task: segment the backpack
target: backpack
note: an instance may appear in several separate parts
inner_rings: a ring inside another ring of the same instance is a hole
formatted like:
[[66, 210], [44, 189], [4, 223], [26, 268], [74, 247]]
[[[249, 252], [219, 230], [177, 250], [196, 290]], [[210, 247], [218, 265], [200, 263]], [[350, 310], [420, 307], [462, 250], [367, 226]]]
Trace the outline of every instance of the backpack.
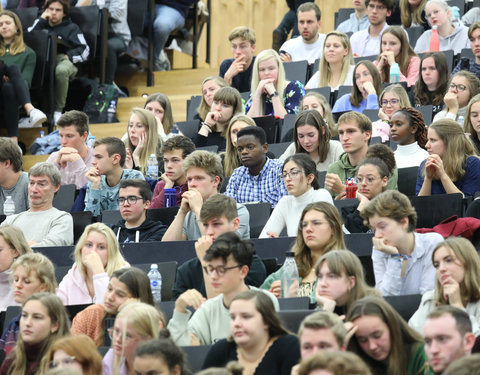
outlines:
[[119, 95], [118, 92], [114, 86], [110, 84], [99, 84], [92, 87], [92, 90], [87, 99], [83, 110], [89, 118], [89, 123], [96, 123], [119, 122], [115, 115], [113, 119], [108, 119], [108, 111], [111, 101], [115, 101], [115, 109], [117, 104]]

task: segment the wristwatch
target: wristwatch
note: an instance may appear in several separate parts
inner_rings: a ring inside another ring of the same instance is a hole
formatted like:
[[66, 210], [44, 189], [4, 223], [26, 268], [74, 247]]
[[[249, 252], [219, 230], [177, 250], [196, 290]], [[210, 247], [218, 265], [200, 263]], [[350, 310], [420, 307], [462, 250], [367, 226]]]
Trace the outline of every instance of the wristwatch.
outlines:
[[274, 91], [273, 93], [268, 96], [271, 98], [279, 95], [277, 91]]

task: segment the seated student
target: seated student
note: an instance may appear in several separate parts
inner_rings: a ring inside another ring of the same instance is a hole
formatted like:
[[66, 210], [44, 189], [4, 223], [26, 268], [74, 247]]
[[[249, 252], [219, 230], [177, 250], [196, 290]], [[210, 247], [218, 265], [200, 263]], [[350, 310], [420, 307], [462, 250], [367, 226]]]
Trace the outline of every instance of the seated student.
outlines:
[[359, 201], [359, 205], [346, 206], [341, 208], [342, 220], [347, 230], [351, 233], [366, 233], [372, 231], [369, 227], [365, 225], [361, 213], [365, 207], [369, 204], [371, 200], [381, 193], [386, 190], [390, 173], [386, 164], [382, 159], [375, 157], [366, 157], [358, 166], [356, 177], [358, 184], [358, 189], [356, 193], [356, 197]]
[[116, 235], [117, 240], [121, 243], [161, 241], [162, 238], [167, 228], [162, 222], [146, 218], [146, 210], [150, 207], [150, 203], [152, 195], [150, 186], [145, 180], [137, 179], [131, 179], [129, 180], [121, 180], [119, 187], [119, 196], [118, 201], [122, 218], [117, 224], [111, 226], [111, 228]]
[[302, 83], [298, 81], [286, 81], [285, 72], [282, 61], [276, 51], [270, 49], [260, 52], [255, 61], [252, 76], [251, 93], [250, 97], [245, 105], [245, 113], [251, 117], [256, 117], [272, 115], [283, 119], [287, 113], [298, 113], [300, 101], [305, 94], [305, 90]]
[[[187, 290], [176, 300], [173, 315], [167, 326], [171, 333], [173, 339], [177, 345], [189, 345], [197, 340], [201, 345], [209, 345], [229, 335], [230, 316], [229, 309], [233, 298], [243, 291], [259, 289], [252, 286], [247, 286], [244, 281], [252, 261], [254, 250], [250, 241], [242, 240], [234, 232], [228, 232], [219, 236], [206, 252], [203, 261], [204, 269], [212, 288], [219, 295], [206, 301], [200, 293], [194, 289]], [[261, 291], [267, 294], [276, 310], [278, 310], [278, 302], [275, 296], [266, 291]], [[191, 313], [186, 306], [192, 306], [196, 311], [190, 319]]]
[[111, 347], [105, 355], [103, 359], [103, 375], [134, 374], [133, 366], [136, 348], [141, 344], [150, 340], [158, 338], [164, 326], [161, 312], [156, 307], [140, 302], [133, 301], [122, 307], [115, 320], [113, 327], [108, 330], [112, 343]]
[[[213, 195], [218, 194], [218, 190], [223, 177], [223, 170], [219, 156], [213, 153], [203, 150], [199, 150], [192, 153], [186, 157], [183, 163], [183, 168], [186, 174], [188, 185], [188, 191], [183, 194], [182, 202], [179, 210], [173, 221], [170, 225], [162, 240], [164, 241], [197, 240], [205, 234], [203, 226], [198, 223], [204, 202]], [[237, 203], [238, 216], [240, 221], [240, 225], [237, 232], [241, 238], [247, 239], [250, 237], [249, 220], [249, 214], [247, 208], [243, 205]]]
[[332, 114], [332, 110], [329, 104], [323, 95], [315, 91], [310, 90], [306, 94], [302, 99], [300, 106], [300, 112], [313, 109], [317, 110], [330, 130], [331, 136], [338, 136], [338, 133], [335, 121]]
[[340, 155], [339, 160], [333, 163], [328, 167], [325, 182], [325, 187], [335, 196], [346, 191], [345, 187], [346, 179], [350, 177], [354, 177], [356, 172], [357, 166], [365, 157], [368, 149], [368, 145], [371, 137], [372, 127], [371, 122], [368, 117], [358, 112], [349, 112], [341, 115], [338, 120], [337, 127], [339, 132], [339, 136], [344, 152]]
[[155, 187], [151, 203], [149, 208], [164, 208], [164, 199], [165, 189], [176, 188], [177, 207], [181, 205], [182, 197], [184, 192], [188, 191], [188, 187], [186, 175], [182, 165], [184, 159], [195, 150], [195, 146], [190, 138], [181, 135], [177, 135], [166, 140], [163, 145], [160, 154], [163, 155], [163, 163], [165, 170]]
[[[469, 48], [468, 31], [467, 27], [464, 26], [462, 22], [453, 16], [451, 8], [446, 0], [428, 0], [425, 6], [426, 19], [428, 20], [429, 24], [437, 26], [439, 42], [439, 51], [453, 50], [455, 54], [460, 54], [463, 48]], [[432, 51], [430, 49], [432, 30], [426, 30], [418, 39], [415, 46], [415, 52], [420, 53]]]
[[103, 223], [94, 223], [86, 227], [75, 248], [74, 255], [75, 263], [62, 280], [57, 290], [57, 294], [61, 299], [65, 305], [69, 305], [95, 303], [103, 303], [108, 284], [108, 280], [114, 271], [129, 265], [124, 259], [120, 251], [118, 242], [112, 230]]
[[[441, 112], [437, 113], [433, 119], [433, 122], [445, 118], [449, 118], [459, 122], [461, 117], [465, 118], [468, 103], [472, 97], [480, 93], [480, 81], [473, 73], [466, 71], [460, 71], [451, 77], [448, 91], [444, 97], [445, 108]], [[463, 122], [459, 124], [463, 126]]]
[[256, 202], [269, 202], [274, 208], [281, 197], [287, 194], [285, 186], [281, 180], [282, 166], [282, 161], [277, 159], [269, 159], [266, 155], [268, 148], [265, 131], [260, 127], [255, 126], [242, 129], [237, 134], [237, 150], [243, 166], [236, 168], [229, 180], [226, 190], [225, 195], [232, 197], [239, 203]]
[[462, 127], [457, 123], [450, 119], [443, 119], [431, 124], [428, 129], [428, 140], [426, 147], [429, 154], [427, 158], [420, 166], [418, 171], [416, 187], [416, 194], [420, 196], [427, 195], [460, 193], [464, 196], [473, 196], [479, 190], [480, 184], [480, 160], [475, 156], [473, 146], [464, 133]]
[[91, 211], [95, 217], [100, 215], [102, 210], [119, 210], [118, 199], [119, 180], [137, 178], [144, 179], [143, 175], [138, 171], [123, 168], [126, 158], [126, 149], [124, 144], [119, 138], [113, 137], [105, 137], [95, 141], [94, 148], [94, 158], [92, 162], [92, 166], [85, 175], [88, 180], [85, 198], [85, 211]]
[[398, 110], [402, 108], [411, 106], [407, 93], [401, 85], [397, 84], [393, 84], [386, 87], [379, 96], [379, 104], [380, 108], [378, 112], [378, 116], [379, 120], [372, 122], [372, 137], [380, 136], [383, 143], [386, 142], [390, 139], [390, 121], [394, 113]]
[[[173, 291], [173, 299], [177, 299], [182, 293], [190, 289], [195, 289], [204, 297], [211, 298], [216, 296], [209, 283], [204, 281], [209, 278], [202, 270], [203, 259], [205, 252], [220, 235], [226, 232], [231, 232], [235, 231], [239, 234], [239, 221], [236, 202], [232, 199], [222, 194], [215, 194], [204, 202], [200, 212], [199, 222], [203, 225], [204, 230], [204, 234], [195, 244], [196, 257], [192, 258], [181, 265], [177, 270]], [[259, 257], [254, 255], [253, 260], [245, 280], [247, 285], [260, 286], [266, 276], [266, 271], [263, 263]]]
[[474, 151], [477, 156], [480, 156], [480, 137], [479, 139], [480, 131], [480, 122], [479, 124], [480, 116], [480, 94], [476, 94], [469, 102], [465, 118], [464, 129], [465, 133], [468, 134], [469, 139], [472, 143], [474, 147]]
[[419, 308], [409, 320], [409, 325], [420, 333], [423, 333], [425, 322], [429, 313], [430, 313], [437, 307], [443, 305], [449, 305], [466, 311], [469, 316], [473, 326], [473, 332], [477, 337], [480, 332], [480, 261], [476, 249], [469, 240], [459, 237], [451, 237], [437, 244], [433, 251], [431, 260], [436, 271], [435, 289], [426, 292], [423, 296]]
[[232, 87], [236, 89], [241, 93], [250, 91], [250, 87], [252, 78], [253, 65], [255, 60], [256, 36], [254, 29], [244, 26], [238, 26], [231, 31], [228, 37], [231, 47], [233, 58], [223, 60], [219, 69], [219, 76], [225, 79], [226, 82]]
[[89, 132], [89, 122], [88, 117], [84, 112], [73, 110], [64, 113], [59, 119], [56, 124], [59, 129], [60, 141], [62, 148], [58, 151], [53, 153], [48, 157], [47, 162], [51, 163], [59, 169], [62, 178], [61, 185], [75, 184], [78, 189], [82, 188], [88, 181], [85, 175], [91, 167], [93, 158], [94, 150], [87, 146], [86, 142]]
[[409, 27], [423, 26], [425, 30], [431, 29], [427, 21], [425, 13], [425, 5], [427, 0], [412, 1], [406, 0], [400, 0], [399, 2], [401, 25], [406, 29], [411, 28]]
[[351, 111], [362, 112], [366, 109], [378, 109], [378, 96], [382, 90], [380, 74], [375, 66], [371, 61], [363, 60], [355, 65], [353, 76], [353, 81], [352, 92], [337, 99], [333, 107], [332, 112], [340, 112]]
[[61, 178], [59, 170], [51, 164], [46, 162], [40, 162], [31, 167], [29, 171], [28, 193], [30, 206], [29, 210], [18, 214], [9, 216], [3, 221], [1, 225], [14, 225], [21, 228], [30, 246], [35, 247], [58, 246], [73, 245], [73, 220], [71, 215], [67, 212], [61, 211], [53, 207], [53, 197], [60, 187]]
[[417, 215], [408, 198], [403, 194], [394, 190], [388, 190], [375, 197], [363, 210], [360, 215], [368, 222], [370, 227], [374, 230], [372, 259], [377, 289], [381, 291], [383, 296], [393, 295], [422, 294], [434, 288], [434, 278], [435, 270], [431, 263], [431, 255], [435, 246], [444, 239], [437, 233], [427, 233], [421, 234], [415, 232]]
[[[293, 131], [293, 142], [280, 157], [279, 160], [284, 160], [288, 157], [300, 153], [304, 153], [308, 155], [316, 165], [317, 172], [326, 171], [329, 165], [337, 161], [343, 151], [340, 141], [331, 139], [331, 127], [335, 124], [327, 124], [319, 110], [312, 109], [310, 110], [302, 110], [297, 117]], [[305, 96], [304, 102], [306, 98], [308, 106], [308, 99], [311, 96]]]
[[387, 185], [386, 189], [398, 190], [398, 170], [396, 166], [394, 153], [390, 147], [384, 144], [378, 143], [369, 146], [366, 153], [365, 158], [370, 158], [375, 157], [381, 159], [385, 163], [388, 168], [389, 173]]
[[193, 118], [202, 121], [206, 118], [207, 113], [209, 113], [213, 102], [213, 98], [215, 94], [220, 88], [224, 87], [228, 87], [229, 85], [222, 77], [214, 76], [209, 76], [204, 79], [201, 86], [202, 95], [202, 99], [198, 108], [197, 113]]
[[[315, 301], [315, 294], [317, 278], [315, 272], [315, 266], [319, 258], [324, 254], [335, 249], [345, 249], [344, 237], [342, 229], [341, 219], [337, 210], [332, 204], [325, 202], [315, 202], [307, 205], [303, 210], [298, 227], [297, 237], [291, 251], [295, 253], [295, 260], [299, 273], [299, 279], [298, 290], [293, 290], [291, 294], [297, 296], [309, 296], [313, 304]], [[278, 297], [282, 297], [281, 282], [283, 271], [283, 267], [267, 277], [261, 288], [269, 291]]]
[[289, 194], [282, 197], [272, 212], [259, 237], [259, 238], [278, 237], [285, 228], [288, 236], [296, 236], [298, 231], [298, 226], [300, 221], [301, 213], [307, 204], [322, 201], [334, 204], [331, 196], [327, 190], [320, 187], [314, 161], [308, 156], [304, 154], [294, 154], [286, 159], [283, 165], [282, 179]]
[[231, 119], [234, 115], [243, 111], [242, 98], [238, 90], [230, 87], [225, 87], [219, 89], [214, 95], [212, 104], [209, 111], [205, 117], [197, 134], [193, 140], [197, 148], [214, 145], [218, 145], [218, 151], [225, 151], [226, 141], [225, 136], [228, 125]]
[[[134, 365], [134, 370], [137, 375], [151, 375], [155, 374], [176, 375], [189, 375], [190, 373], [187, 369], [187, 365], [185, 355], [182, 349], [177, 346], [170, 338], [162, 337], [158, 337], [160, 338], [148, 341], [138, 346], [135, 354]], [[164, 371], [168, 369], [168, 372]]]
[[204, 368], [225, 366], [230, 361], [237, 361], [247, 369], [252, 369], [250, 373], [254, 373], [258, 375], [289, 374], [292, 368], [300, 358], [300, 351], [298, 338], [288, 333], [287, 329], [283, 326], [276, 311], [274, 303], [263, 293], [253, 290], [246, 290], [234, 297], [231, 303], [230, 310], [231, 321], [229, 330], [231, 339], [223, 339], [215, 343], [208, 352], [202, 367]]
[[[158, 160], [159, 152], [163, 142], [158, 133], [157, 124], [157, 119], [152, 112], [145, 109], [135, 107], [132, 110], [127, 127], [127, 137], [124, 141], [126, 149], [126, 156], [124, 168], [139, 170], [142, 174], [146, 175], [148, 162], [151, 155], [155, 154]], [[157, 160], [158, 164], [161, 165], [161, 161]]]
[[15, 205], [15, 214], [19, 213], [29, 209], [28, 190], [29, 181], [27, 172], [22, 171], [22, 164], [23, 160], [21, 151], [17, 144], [12, 140], [6, 137], [0, 137], [0, 164], [2, 167], [0, 171], [0, 212], [4, 213], [4, 208], [3, 206], [7, 196], [11, 196]]
[[426, 364], [426, 358], [424, 350], [422, 337], [408, 325], [393, 307], [381, 297], [373, 296], [367, 296], [355, 302], [349, 310], [346, 318], [346, 322], [351, 322], [356, 329], [346, 348], [356, 354], [368, 365], [372, 373], [385, 375], [418, 374], [424, 373]]
[[52, 293], [36, 293], [26, 299], [22, 305], [22, 312], [20, 320], [20, 332], [17, 343], [11, 353], [3, 362], [0, 368], [0, 375], [15, 374], [23, 374], [27, 375], [40, 374], [44, 374], [48, 369], [50, 365], [48, 354], [53, 343], [56, 339], [68, 336], [70, 332], [68, 315], [60, 299]]
[[406, 107], [399, 110], [392, 114], [390, 125], [390, 138], [398, 144], [394, 154], [396, 164], [398, 168], [404, 168], [418, 166], [428, 157], [428, 153], [425, 148], [427, 141], [427, 129], [421, 113], [415, 109]]
[[240, 130], [249, 126], [257, 126], [253, 119], [248, 116], [241, 113], [237, 113], [236, 115], [232, 117], [226, 131], [226, 150], [223, 156], [224, 174], [225, 177], [230, 177], [235, 169], [242, 165], [237, 151], [237, 135]]
[[[55, 293], [57, 286], [54, 267], [51, 261], [45, 256], [39, 253], [34, 253], [30, 252], [18, 257], [13, 264], [11, 268], [11, 276], [10, 280], [15, 302], [21, 305], [28, 298], [35, 293], [40, 292], [44, 292]], [[2, 334], [0, 341], [0, 349], [5, 350], [7, 356], [15, 346], [20, 332], [20, 314], [12, 319]]]
[[450, 73], [445, 55], [440, 52], [434, 52], [432, 53], [427, 53], [422, 56], [420, 64], [420, 73], [417, 81], [413, 89], [409, 92], [410, 101], [414, 107], [418, 107], [424, 105], [433, 105], [433, 115], [435, 115], [442, 110], [443, 106], [444, 95], [447, 93]]
[[343, 85], [352, 85], [352, 79], [354, 68], [354, 62], [349, 38], [346, 34], [336, 31], [330, 31], [326, 36], [323, 46], [323, 52], [320, 58], [319, 69], [309, 80], [306, 85], [306, 89], [310, 89], [329, 86], [333, 92]]
[[336, 31], [346, 33], [352, 32], [352, 33], [368, 28], [370, 24], [368, 19], [366, 6], [365, 4], [365, 0], [352, 0], [354, 11], [350, 15], [348, 19], [342, 22], [337, 26]]
[[[474, 57], [469, 59], [470, 58], [461, 58], [457, 65], [456, 65], [452, 71], [452, 75], [462, 70], [467, 70], [476, 75], [480, 80], [480, 48], [479, 50], [480, 42], [480, 22], [476, 22], [471, 24], [468, 30], [468, 36], [470, 43], [470, 47], [473, 53]], [[479, 9], [475, 7], [475, 11], [479, 11]]]
[[348, 375], [352, 374], [359, 375], [372, 375], [371, 371], [358, 355], [350, 352], [330, 352], [322, 351], [312, 356], [306, 360], [302, 361], [298, 369], [297, 375], [313, 375], [317, 374], [340, 375]]
[[[84, 334], [90, 337], [95, 343], [97, 347], [105, 346], [106, 339], [105, 334], [108, 319], [114, 319], [118, 313], [120, 309], [132, 299], [155, 307], [152, 295], [150, 281], [146, 273], [138, 268], [132, 267], [127, 267], [116, 270], [112, 273], [105, 295], [103, 303], [93, 304], [75, 315], [72, 322], [72, 335]], [[167, 323], [163, 322], [164, 326]]]
[[459, 308], [451, 306], [439, 306], [428, 315], [423, 332], [425, 343], [425, 351], [431, 372], [435, 374], [444, 374], [450, 363], [453, 363], [460, 358], [470, 356], [475, 343], [475, 336], [472, 330], [472, 323], [468, 315], [463, 308]]
[[390, 83], [390, 71], [392, 64], [396, 63], [399, 65], [400, 73], [400, 82], [407, 82], [408, 87], [413, 86], [418, 79], [420, 62], [420, 58], [418, 57], [409, 43], [407, 33], [399, 26], [391, 26], [382, 32], [380, 47], [380, 53], [378, 58], [374, 63], [379, 71], [383, 82]]
[[322, 56], [322, 51], [325, 38], [325, 34], [318, 33], [321, 26], [321, 12], [318, 6], [313, 2], [305, 2], [297, 7], [297, 18], [298, 30], [302, 33], [299, 36], [293, 37], [282, 44], [279, 50], [279, 54], [281, 59], [284, 63], [287, 62], [307, 60], [308, 64], [314, 64], [317, 59]]
[[154, 93], [147, 98], [144, 105], [144, 109], [151, 112], [157, 120], [157, 129], [159, 137], [164, 141], [168, 140], [167, 139], [177, 135], [173, 131], [175, 123], [174, 123], [172, 107], [168, 96], [162, 93]]

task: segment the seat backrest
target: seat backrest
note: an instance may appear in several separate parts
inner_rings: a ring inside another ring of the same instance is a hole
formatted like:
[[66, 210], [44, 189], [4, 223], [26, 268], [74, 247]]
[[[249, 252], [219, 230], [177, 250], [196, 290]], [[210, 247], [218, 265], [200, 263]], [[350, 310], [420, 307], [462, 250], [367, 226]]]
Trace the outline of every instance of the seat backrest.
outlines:
[[101, 14], [98, 6], [84, 6], [80, 7], [71, 7], [69, 11], [69, 15], [71, 19], [80, 29], [84, 35], [87, 43], [90, 49], [89, 60], [96, 56], [97, 52], [97, 43], [98, 37], [100, 33], [101, 21]]
[[55, 196], [53, 200], [53, 207], [63, 211], [70, 212], [74, 202], [76, 191], [76, 184], [69, 184], [67, 185], [61, 185]]
[[3, 328], [2, 332], [5, 332], [8, 327], [9, 323], [15, 318], [21, 314], [21, 306], [8, 306], [5, 312], [5, 318], [3, 322]]
[[279, 317], [283, 324], [289, 331], [293, 332], [297, 332], [300, 325], [304, 318], [314, 312], [313, 310], [304, 309], [302, 310], [282, 310], [278, 311]]
[[339, 25], [346, 20], [348, 20], [351, 14], [355, 11], [354, 8], [340, 8], [338, 11], [338, 16], [335, 17], [335, 29], [337, 29], [338, 25]]
[[417, 310], [420, 304], [422, 296], [421, 294], [415, 294], [413, 295], [389, 296], [384, 296], [385, 300], [401, 315], [403, 319], [407, 322]]
[[280, 266], [278, 264], [278, 258], [274, 257], [269, 257], [271, 258], [261, 258], [261, 259], [264, 264], [266, 270], [267, 276], [278, 270]]
[[145, 25], [145, 14], [147, 13], [149, 0], [128, 0], [128, 6], [127, 21], [132, 37], [142, 35]]
[[408, 196], [414, 196], [416, 192], [416, 184], [418, 169], [419, 167], [413, 166], [415, 167], [402, 168], [398, 168], [398, 191]]
[[343, 207], [347, 207], [358, 206], [359, 202], [358, 199], [354, 198], [352, 199], [348, 199], [334, 200], [334, 205], [337, 209], [340, 214], [341, 214], [342, 210]]
[[326, 87], [322, 87], [311, 89], [306, 90], [306, 94], [308, 94], [310, 92], [316, 92], [322, 95], [326, 99], [327, 103], [330, 103], [331, 97], [331, 88], [327, 86]]
[[177, 127], [182, 134], [187, 137], [194, 139], [196, 136], [200, 127], [200, 121], [198, 120], [192, 120], [190, 121], [178, 122], [176, 123]]
[[[352, 86], [350, 85], [343, 85], [339, 87], [337, 93], [337, 99], [338, 99], [347, 94], [350, 94], [352, 91]], [[332, 107], [333, 109], [333, 104]]]
[[107, 225], [112, 225], [117, 224], [119, 220], [123, 220], [121, 214], [119, 210], [105, 210], [101, 212], [101, 222]]
[[[162, 286], [161, 293], [162, 301], [170, 301], [172, 298], [172, 290], [175, 283], [178, 262], [174, 261], [170, 262], [165, 262], [157, 263], [159, 271], [162, 277]], [[145, 263], [141, 264], [132, 264], [132, 266], [136, 267], [141, 269], [147, 273], [150, 271], [151, 263]]]
[[307, 310], [309, 309], [310, 299], [309, 297], [295, 297], [291, 298], [280, 298], [278, 299], [280, 310]]
[[291, 143], [292, 142], [281, 142], [283, 143], [279, 143], [269, 144], [269, 146], [268, 151], [272, 153], [274, 156], [274, 157], [278, 159], [285, 151]]
[[147, 212], [147, 218], [148, 218], [155, 221], [161, 221], [164, 225], [169, 226], [173, 221], [177, 213], [178, 213], [179, 208], [178, 206], [176, 207], [168, 207], [152, 209], [148, 209]]
[[28, 8], [23, 8], [11, 9], [19, 18], [21, 22], [23, 30], [25, 30], [29, 27], [33, 25], [34, 21], [38, 18], [39, 11], [38, 7], [30, 7]]
[[433, 105], [423, 105], [415, 108], [417, 110], [421, 113], [423, 118], [426, 125], [427, 126], [429, 126], [431, 124], [433, 117]]
[[379, 119], [378, 114], [379, 110], [377, 109], [365, 109], [364, 111], [363, 109], [363, 114], [369, 118], [372, 122], [376, 121]]
[[285, 71], [286, 80], [291, 81], [296, 80], [302, 82], [300, 83], [305, 84], [306, 82], [308, 66], [308, 61], [302, 60], [303, 61], [298, 61], [283, 63]]
[[37, 89], [42, 87], [46, 80], [48, 69], [48, 64], [53, 65], [53, 63], [50, 59], [49, 53], [52, 47], [53, 48], [52, 44], [53, 38], [49, 35], [47, 30], [33, 30], [35, 31], [23, 33], [25, 44], [34, 50], [36, 54], [36, 64], [34, 73], [31, 84], [31, 89]]
[[208, 151], [213, 153], [217, 153], [218, 151], [218, 145], [209, 145], [211, 146], [207, 146], [197, 147], [196, 150], [203, 150]]
[[377, 60], [378, 56], [379, 55], [371, 55], [367, 56], [364, 56], [354, 57], [354, 63], [356, 64], [360, 62], [360, 61], [367, 60], [372, 62]]
[[427, 196], [410, 196], [409, 198], [417, 213], [417, 228], [432, 228], [443, 220], [451, 216], [456, 215], [459, 217], [463, 217], [463, 207], [462, 194], [458, 193], [456, 194], [439, 194]]
[[73, 320], [73, 319], [76, 315], [77, 314], [82, 311], [86, 308], [92, 305], [90, 304], [79, 304], [75, 305], [67, 305], [66, 307], [67, 313], [71, 321]]
[[72, 218], [73, 216], [74, 232], [74, 242], [75, 242], [79, 239], [83, 232], [86, 226], [92, 223], [93, 221], [93, 216], [92, 212], [88, 211], [83, 211], [81, 212], [71, 212]]
[[197, 108], [198, 108], [201, 102], [202, 98], [202, 96], [198, 95], [200, 96], [192, 96], [191, 99], [187, 100], [187, 118], [186, 116], [187, 121], [191, 121], [194, 120], [194, 117], [197, 112]]
[[261, 202], [263, 203], [259, 203], [245, 204], [245, 205], [249, 212], [250, 218], [250, 238], [258, 238], [263, 228], [270, 217], [271, 207], [270, 203], [265, 203]]
[[268, 144], [277, 142], [278, 124], [278, 120], [277, 122], [274, 116], [263, 116], [261, 117], [257, 117], [253, 118], [257, 126], [263, 128], [266, 134], [267, 138], [267, 142]]
[[70, 270], [71, 266], [55, 266], [55, 277], [58, 284], [62, 281], [65, 275], [67, 275], [68, 271]]
[[[293, 133], [295, 125], [297, 115], [295, 114], [287, 114], [283, 119], [283, 120], [279, 122], [279, 134], [280, 132], [279, 141], [282, 143], [287, 142], [289, 143], [293, 141]], [[278, 158], [277, 154], [276, 157]]]
[[211, 345], [201, 345], [199, 346], [185, 346], [181, 347], [182, 351], [185, 352], [187, 365], [192, 373], [196, 373], [202, 370], [203, 363], [209, 351], [210, 351]]
[[465, 57], [471, 59], [475, 58], [474, 57], [473, 50], [470, 48], [463, 48], [461, 52], [461, 57]]
[[447, 0], [447, 2], [450, 7], [454, 7], [454, 6], [458, 7], [459, 11], [459, 16], [461, 17], [464, 15], [465, 11], [465, 1], [463, 0]]
[[425, 30], [423, 26], [412, 26], [407, 28], [406, 27], [407, 36], [408, 34], [409, 43], [411, 46], [415, 46], [419, 37], [423, 34]]

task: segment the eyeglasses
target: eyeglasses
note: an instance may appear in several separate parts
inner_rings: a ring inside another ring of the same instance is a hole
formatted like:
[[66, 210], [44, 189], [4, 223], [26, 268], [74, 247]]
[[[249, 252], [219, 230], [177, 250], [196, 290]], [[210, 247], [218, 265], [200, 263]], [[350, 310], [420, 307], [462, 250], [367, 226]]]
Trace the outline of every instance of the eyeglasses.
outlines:
[[215, 267], [214, 267], [210, 265], [202, 267], [204, 270], [209, 276], [213, 274], [214, 270], [216, 272], [218, 276], [222, 276], [229, 270], [242, 267], [242, 265], [237, 265], [229, 267], [222, 266], [222, 265]]
[[289, 172], [283, 172], [281, 175], [282, 178], [285, 179], [288, 177], [289, 178], [294, 178], [298, 176], [301, 172], [303, 172], [302, 170], [294, 169]]
[[392, 99], [390, 100], [382, 100], [381, 103], [382, 106], [387, 106], [389, 104], [392, 106], [396, 105], [400, 103], [400, 100], [398, 99]]
[[369, 176], [370, 177], [366, 177], [358, 176], [356, 178], [359, 184], [361, 184], [365, 182], [365, 184], [370, 185], [374, 183], [374, 182], [377, 178]]
[[[122, 336], [122, 333], [120, 329], [111, 327], [113, 328], [108, 328], [107, 331], [110, 339], [113, 340], [115, 336]], [[126, 333], [125, 336], [125, 341], [130, 341], [136, 339], [130, 335], [131, 334]]]
[[50, 367], [53, 368], [59, 368], [60, 366], [61, 365], [68, 366], [72, 365], [75, 361], [77, 359], [73, 356], [69, 356], [71, 357], [67, 357], [59, 361], [53, 360], [50, 363]]
[[466, 86], [462, 84], [457, 84], [459, 85], [451, 83], [449, 87], [449, 89], [454, 90], [452, 89], [456, 89], [458, 92], [462, 92], [466, 90], [467, 86]]
[[380, 11], [384, 10], [385, 8], [386, 10], [386, 7], [382, 5], [379, 5], [369, 4], [368, 7], [369, 8], [372, 10], [376, 9]]
[[123, 197], [118, 198], [118, 200], [117, 200], [119, 205], [124, 205], [127, 200], [128, 204], [132, 205], [136, 204], [139, 199], [143, 200], [143, 198], [141, 197], [133, 196], [129, 196], [125, 198]]

